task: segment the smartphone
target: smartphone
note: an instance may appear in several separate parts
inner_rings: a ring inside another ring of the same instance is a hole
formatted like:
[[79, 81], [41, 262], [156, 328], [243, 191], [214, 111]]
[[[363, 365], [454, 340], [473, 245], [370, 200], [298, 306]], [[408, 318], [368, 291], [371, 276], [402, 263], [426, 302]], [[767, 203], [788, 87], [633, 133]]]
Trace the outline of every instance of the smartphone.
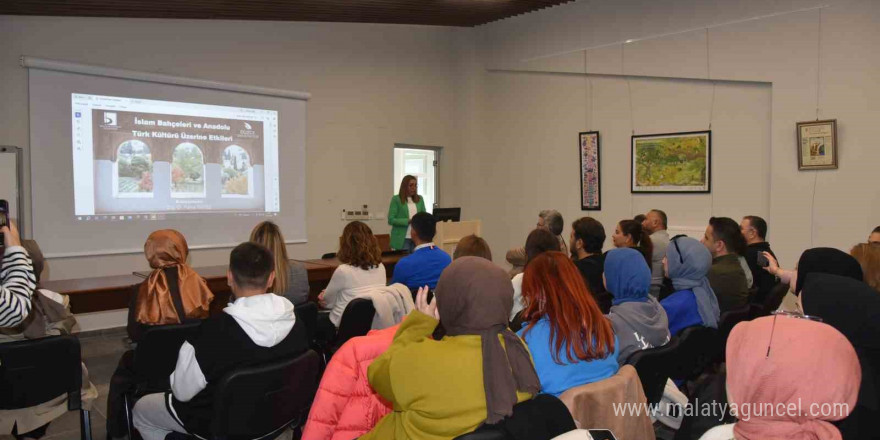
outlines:
[[[9, 209], [7, 200], [0, 199], [0, 227], [6, 226], [9, 224], [8, 215]], [[0, 247], [2, 247], [4, 242], [4, 238], [2, 233], [0, 233]]]
[[588, 429], [589, 432], [593, 440], [617, 440], [616, 438], [610, 430], [594, 429]]
[[764, 252], [761, 252], [757, 254], [757, 258], [756, 262], [759, 267], [768, 267], [769, 265], [769, 261], [767, 257], [762, 253]]

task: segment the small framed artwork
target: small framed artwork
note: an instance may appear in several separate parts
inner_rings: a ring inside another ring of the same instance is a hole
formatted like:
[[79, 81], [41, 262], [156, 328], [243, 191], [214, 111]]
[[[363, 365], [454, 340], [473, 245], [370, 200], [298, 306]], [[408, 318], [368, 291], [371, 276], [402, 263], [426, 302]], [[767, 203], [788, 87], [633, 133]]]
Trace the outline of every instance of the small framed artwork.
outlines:
[[600, 174], [600, 143], [598, 131], [580, 132], [579, 134], [580, 177], [582, 210], [601, 210]]
[[798, 163], [799, 170], [838, 169], [838, 148], [836, 126], [836, 119], [829, 120], [802, 122], [797, 122], [797, 141]]
[[631, 149], [631, 193], [711, 193], [711, 131], [687, 132], [632, 136]]

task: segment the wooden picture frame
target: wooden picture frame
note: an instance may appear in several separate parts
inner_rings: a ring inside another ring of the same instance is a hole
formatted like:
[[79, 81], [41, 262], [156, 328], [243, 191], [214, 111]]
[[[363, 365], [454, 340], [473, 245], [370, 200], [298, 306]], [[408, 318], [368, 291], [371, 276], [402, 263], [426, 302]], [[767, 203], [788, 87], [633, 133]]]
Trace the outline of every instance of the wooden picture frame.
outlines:
[[598, 130], [588, 132], [580, 132], [578, 139], [578, 148], [580, 160], [580, 187], [581, 209], [585, 211], [597, 210], [601, 210], [601, 189], [600, 166], [600, 139]]
[[711, 193], [711, 130], [642, 135], [632, 135], [631, 140], [631, 193]]
[[806, 170], [838, 169], [838, 148], [836, 119], [801, 122], [796, 123], [798, 170]]

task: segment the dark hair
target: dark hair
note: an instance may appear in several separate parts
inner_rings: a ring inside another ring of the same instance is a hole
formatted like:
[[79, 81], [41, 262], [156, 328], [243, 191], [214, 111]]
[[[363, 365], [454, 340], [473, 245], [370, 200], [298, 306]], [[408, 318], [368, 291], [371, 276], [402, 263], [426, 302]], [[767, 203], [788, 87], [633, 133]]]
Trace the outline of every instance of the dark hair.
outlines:
[[237, 286], [243, 288], [267, 288], [269, 277], [274, 271], [275, 264], [273, 255], [267, 248], [259, 244], [251, 242], [246, 242], [239, 245], [233, 249], [230, 255], [229, 269]]
[[728, 252], [737, 254], [741, 256], [745, 255], [745, 251], [747, 246], [745, 239], [742, 234], [739, 226], [733, 219], [726, 217], [711, 217], [709, 223], [713, 229], [713, 240], [724, 242]]
[[410, 224], [412, 229], [422, 241], [428, 242], [432, 240], [436, 233], [436, 224], [437, 222], [435, 218], [432, 214], [425, 212], [420, 212], [411, 217]]
[[750, 226], [755, 229], [758, 235], [761, 239], [765, 239], [767, 234], [768, 227], [766, 222], [763, 218], [756, 216], [750, 216], [752, 215], [744, 217], [744, 219], [749, 221]]
[[340, 243], [339, 251], [337, 253], [337, 259], [342, 263], [368, 270], [381, 264], [381, 249], [376, 238], [373, 234], [371, 229], [366, 224], [359, 221], [353, 221], [344, 228]]
[[472, 234], [462, 238], [458, 243], [453, 254], [453, 259], [457, 259], [461, 257], [470, 256], [474, 256], [483, 258], [492, 261], [492, 255], [488, 244], [485, 239]]
[[878, 226], [873, 229], [872, 233], [880, 233], [880, 226]]
[[[583, 240], [585, 251], [589, 253], [601, 253], [606, 237], [604, 226], [597, 220], [591, 217], [584, 217], [573, 221], [572, 226], [575, 240]], [[570, 245], [574, 249], [574, 242]]]
[[[407, 197], [408, 187], [409, 181], [414, 180], [418, 181], [413, 175], [407, 175], [403, 177], [401, 182], [398, 195], [401, 203], [406, 204], [408, 196]], [[416, 194], [412, 196], [413, 202], [418, 203], [420, 199], [420, 195]]]
[[544, 210], [539, 213], [539, 217], [544, 218], [545, 226], [555, 235], [559, 235], [563, 233], [564, 227], [564, 221], [562, 215], [558, 211], [554, 210]]
[[660, 217], [662, 225], [663, 225], [664, 229], [669, 227], [668, 226], [668, 219], [666, 214], [664, 211], [657, 209], [651, 209], [650, 212], [654, 212], [655, 213]]
[[638, 214], [633, 217], [634, 222], [635, 221], [641, 223], [646, 219], [646, 215], [644, 214]]
[[27, 251], [31, 259], [35, 277], [35, 282], [39, 285], [42, 273], [45, 263], [45, 259], [39, 246], [36, 241], [32, 240], [22, 239], [21, 244]]
[[649, 235], [643, 228], [642, 224], [633, 220], [623, 220], [618, 223], [622, 234], [629, 235], [632, 239], [634, 247], [643, 254], [649, 267], [651, 267], [652, 261], [653, 245]]
[[525, 249], [527, 257], [527, 264], [538, 255], [547, 251], [560, 251], [560, 245], [558, 240], [554, 234], [547, 230], [543, 229], [535, 229], [528, 235], [525, 246]]

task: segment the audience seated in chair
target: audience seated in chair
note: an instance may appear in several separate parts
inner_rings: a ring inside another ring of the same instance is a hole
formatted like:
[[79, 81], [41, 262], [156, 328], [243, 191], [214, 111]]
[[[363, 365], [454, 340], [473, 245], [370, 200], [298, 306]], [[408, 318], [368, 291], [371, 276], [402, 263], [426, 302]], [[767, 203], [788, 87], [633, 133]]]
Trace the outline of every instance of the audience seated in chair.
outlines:
[[[576, 268], [567, 255], [560, 252], [546, 252], [539, 255], [527, 264], [523, 282], [523, 299], [526, 306], [523, 310], [524, 327], [517, 332], [529, 347], [541, 384], [541, 392], [558, 397], [569, 388], [602, 380], [612, 376], [618, 371], [619, 340], [615, 335], [611, 324], [602, 314]], [[438, 300], [443, 304], [443, 297]]]
[[[558, 250], [568, 255], [568, 248], [562, 235], [564, 231], [564, 221], [562, 216], [557, 210], [544, 210], [539, 213], [536, 229], [541, 229], [549, 231], [557, 240], [559, 245]], [[512, 265], [512, 269], [509, 272], [511, 278], [523, 272], [524, 268], [528, 261], [528, 257], [527, 250], [523, 247], [510, 249], [506, 255], [506, 261]]]
[[668, 217], [664, 211], [657, 209], [652, 209], [646, 214], [641, 222], [643, 230], [648, 233], [652, 244], [652, 256], [650, 265], [652, 274], [651, 291], [651, 295], [658, 299], [664, 286], [664, 275], [662, 261], [666, 254], [666, 249], [669, 243], [670, 237], [667, 230], [668, 226]]
[[[540, 228], [532, 231], [527, 237], [526, 244], [524, 248], [526, 252], [526, 264], [542, 253], [550, 251], [560, 251], [557, 239], [548, 231]], [[513, 299], [513, 306], [509, 320], [513, 320], [517, 314], [522, 310], [524, 305], [522, 295], [523, 273], [519, 273], [511, 279], [514, 294]]]
[[270, 292], [283, 296], [296, 306], [309, 301], [309, 286], [307, 269], [303, 263], [289, 259], [284, 238], [278, 226], [271, 221], [265, 221], [258, 224], [251, 232], [250, 241], [264, 246], [272, 252], [275, 262], [275, 268], [276, 278]]
[[603, 276], [608, 289], [613, 295], [613, 305], [608, 316], [619, 342], [617, 348], [619, 365], [623, 365], [632, 353], [640, 350], [662, 346], [670, 340], [670, 336], [666, 312], [660, 304], [650, 293], [652, 275], [641, 254], [633, 249], [622, 248], [609, 251], [605, 259], [605, 271]]
[[700, 325], [717, 328], [720, 317], [720, 312], [717, 298], [707, 278], [707, 274], [712, 263], [712, 258], [706, 247], [694, 239], [684, 236], [677, 236], [672, 239], [667, 249], [667, 254], [663, 261], [666, 276], [671, 279], [676, 292], [664, 299], [660, 302], [666, 312], [669, 324], [670, 335], [676, 335], [683, 329], [691, 326]]
[[740, 262], [740, 257], [746, 253], [746, 243], [739, 226], [734, 220], [726, 217], [711, 217], [702, 241], [702, 242], [712, 255], [713, 260], [707, 276], [709, 283], [716, 295], [721, 313], [748, 305], [751, 272], [744, 260]]
[[412, 254], [401, 259], [395, 265], [393, 275], [389, 284], [401, 283], [407, 286], [412, 292], [424, 286], [434, 289], [442, 272], [452, 261], [451, 256], [432, 242], [436, 232], [436, 221], [432, 214], [425, 212], [414, 214], [410, 222], [412, 243], [416, 246]]
[[[880, 294], [866, 284], [848, 277], [821, 273], [813, 273], [805, 277], [799, 300], [804, 313], [820, 317], [824, 322], [840, 331], [853, 345], [861, 366], [862, 376], [857, 402], [847, 418], [838, 424], [844, 438], [876, 438], [876, 424], [880, 416], [880, 329], [877, 318], [880, 314]], [[810, 341], [810, 349], [822, 356], [833, 356]]]
[[844, 419], [856, 402], [861, 375], [858, 359], [852, 345], [840, 332], [827, 324], [781, 315], [760, 318], [738, 324], [731, 333], [726, 349], [728, 399], [737, 407], [739, 420], [734, 424], [715, 427], [702, 436], [701, 440], [756, 439], [841, 439], [840, 431], [830, 422]]
[[[182, 234], [175, 230], [167, 229], [153, 232], [147, 239], [144, 246], [145, 257], [153, 270], [147, 279], [136, 288], [129, 305], [127, 330], [130, 339], [134, 342], [140, 341], [145, 330], [151, 326], [178, 324], [205, 319], [209, 316], [213, 295], [203, 278], [186, 263], [188, 255], [188, 245]], [[134, 370], [133, 350], [129, 350], [122, 356], [110, 382], [107, 404], [107, 433], [109, 438], [120, 438], [128, 434], [128, 426], [125, 416], [126, 409], [123, 396], [134, 388], [137, 374]]]
[[590, 291], [603, 313], [607, 314], [611, 307], [612, 299], [611, 294], [607, 292], [602, 277], [604, 269], [604, 257], [602, 250], [606, 237], [604, 226], [597, 220], [591, 217], [583, 217], [573, 222], [570, 239], [572, 259], [583, 277]]
[[319, 313], [317, 331], [319, 339], [330, 339], [339, 325], [343, 312], [350, 301], [372, 289], [386, 285], [386, 271], [382, 262], [381, 251], [378, 242], [368, 225], [358, 221], [350, 223], [344, 228], [337, 257], [341, 264], [336, 268], [325, 290], [321, 292], [318, 298], [319, 305], [330, 310], [329, 315], [325, 313]]
[[359, 439], [450, 438], [472, 431], [483, 423], [494, 424], [511, 415], [517, 402], [529, 399], [540, 390], [540, 384], [527, 350], [522, 341], [506, 327], [512, 304], [512, 290], [509, 277], [503, 270], [489, 261], [478, 257], [462, 257], [455, 261], [443, 272], [437, 286], [435, 301], [427, 303], [427, 289], [420, 289], [417, 298], [418, 310], [411, 313], [401, 325], [389, 349], [373, 361], [368, 369], [369, 383], [381, 396], [392, 404], [395, 410], [387, 415], [369, 432]]
[[633, 248], [640, 252], [650, 268], [652, 263], [653, 253], [653, 244], [648, 232], [643, 228], [642, 224], [633, 220], [626, 219], [619, 222], [612, 237], [612, 242], [616, 248]]
[[858, 261], [862, 269], [864, 282], [880, 293], [880, 245], [874, 244], [868, 244], [862, 243], [856, 245], [850, 250], [850, 254]]
[[758, 256], [764, 252], [768, 252], [775, 257], [770, 245], [766, 240], [768, 228], [766, 222], [763, 218], [756, 216], [745, 216], [740, 223], [740, 230], [747, 244], [744, 257], [754, 280], [754, 295], [749, 299], [749, 303], [762, 304], [767, 300], [767, 297], [779, 281], [775, 276], [764, 270], [762, 266], [758, 264]]
[[347, 440], [358, 437], [372, 429], [381, 418], [392, 411], [391, 405], [370, 387], [367, 372], [369, 365], [390, 346], [399, 325], [384, 329], [371, 331], [367, 335], [350, 339], [336, 352], [328, 364], [322, 378], [303, 432], [303, 438], [313, 440]]
[[[0, 343], [5, 343], [57, 335], [69, 335], [75, 321], [69, 310], [69, 301], [66, 296], [45, 290], [36, 290], [44, 261], [38, 245], [33, 241], [20, 239], [16, 225], [11, 221], [8, 226], [0, 228], [3, 238], [3, 254], [0, 263]], [[18, 439], [38, 439], [44, 436], [50, 422], [68, 412], [67, 394], [35, 406], [9, 410], [0, 410], [0, 434], [12, 434]], [[98, 395], [96, 387], [89, 381], [88, 371], [83, 365], [81, 403], [88, 410]]]
[[176, 367], [170, 378], [171, 392], [150, 394], [138, 401], [133, 410], [134, 425], [145, 440], [163, 440], [170, 432], [189, 433], [206, 438], [210, 429], [214, 387], [225, 374], [243, 365], [253, 365], [295, 355], [309, 349], [304, 324], [296, 322], [293, 304], [287, 299], [267, 292], [274, 282], [274, 260], [271, 252], [261, 245], [249, 242], [238, 245], [231, 253], [227, 276], [234, 300], [222, 313], [203, 322], [198, 333], [180, 348]]
[[492, 262], [492, 257], [491, 250], [486, 240], [475, 235], [469, 235], [462, 238], [458, 243], [453, 254], [453, 260], [461, 257], [470, 256], [482, 257]]

